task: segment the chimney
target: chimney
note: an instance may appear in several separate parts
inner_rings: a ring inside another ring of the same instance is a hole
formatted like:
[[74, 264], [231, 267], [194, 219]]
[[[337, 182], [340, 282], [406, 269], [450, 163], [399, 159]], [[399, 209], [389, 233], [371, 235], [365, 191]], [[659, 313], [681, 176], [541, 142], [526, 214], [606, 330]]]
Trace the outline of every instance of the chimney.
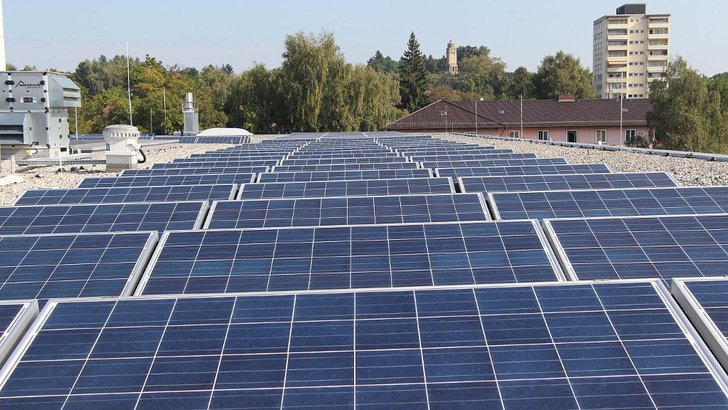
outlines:
[[576, 100], [575, 95], [573, 94], [560, 94], [558, 97], [558, 101], [561, 102], [575, 102]]

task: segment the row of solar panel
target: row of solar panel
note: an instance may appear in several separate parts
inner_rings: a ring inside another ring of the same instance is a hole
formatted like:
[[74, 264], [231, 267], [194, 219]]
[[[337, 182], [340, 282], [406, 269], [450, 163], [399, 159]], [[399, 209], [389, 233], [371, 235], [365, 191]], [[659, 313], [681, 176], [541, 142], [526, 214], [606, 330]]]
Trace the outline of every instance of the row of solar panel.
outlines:
[[[619, 283], [487, 287], [257, 296], [211, 295], [201, 299], [181, 296], [61, 301], [53, 301], [32, 326], [0, 375], [0, 406], [9, 407], [266, 408], [356, 406], [374, 408], [393, 406], [447, 408], [686, 408], [728, 407], [727, 377], [693, 328], [686, 326], [684, 314], [660, 282]], [[9, 317], [17, 306], [9, 306], [5, 315]]]
[[[375, 287], [389, 287], [553, 281], [563, 280], [562, 268], [569, 280], [588, 280], [724, 276], [728, 260], [728, 214], [648, 217], [565, 219], [544, 221], [545, 236], [535, 221], [476, 222], [488, 220], [477, 195], [441, 195], [424, 198], [411, 197], [371, 199], [361, 203], [350, 198], [338, 205], [346, 205], [339, 220], [314, 208], [298, 207], [279, 201], [280, 209], [271, 208], [271, 201], [220, 202], [206, 221], [208, 227], [234, 228], [260, 226], [266, 229], [219, 229], [164, 232], [156, 248], [156, 232], [39, 235], [25, 230], [24, 235], [0, 235], [0, 299], [39, 299], [93, 295], [114, 296], [133, 290], [141, 270], [146, 269], [138, 294], [201, 293]], [[271, 218], [256, 218], [261, 205], [268, 206]], [[421, 211], [422, 222], [418, 222], [417, 209], [433, 208]], [[328, 222], [352, 225], [325, 227]], [[248, 215], [241, 217], [246, 205]], [[321, 206], [324, 201], [312, 201]]]
[[[216, 144], [241, 144], [250, 142], [250, 136], [171, 136], [141, 135], [138, 139], [147, 140], [175, 140], [181, 143]], [[76, 141], [100, 141], [104, 140], [103, 135], [95, 134], [69, 134], [69, 139]]]

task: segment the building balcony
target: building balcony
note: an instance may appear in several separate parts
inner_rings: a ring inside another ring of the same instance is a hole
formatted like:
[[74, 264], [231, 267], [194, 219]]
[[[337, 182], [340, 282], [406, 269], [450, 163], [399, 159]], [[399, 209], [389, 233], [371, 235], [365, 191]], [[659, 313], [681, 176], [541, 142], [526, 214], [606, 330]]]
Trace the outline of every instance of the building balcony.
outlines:
[[608, 84], [615, 84], [624, 83], [625, 79], [625, 77], [619, 76], [615, 76], [613, 77], [607, 77], [606, 80]]
[[648, 61], [667, 61], [669, 58], [669, 54], [665, 53], [659, 53], [651, 54], [653, 53], [648, 53], [647, 58]]
[[668, 50], [669, 48], [669, 44], [665, 43], [658, 43], [656, 44], [648, 44], [647, 49], [650, 51], [664, 50]]
[[618, 22], [616, 23], [608, 23], [607, 25], [607, 29], [612, 30], [619, 30], [624, 29], [624, 30], [628, 29], [628, 23], [626, 22]]
[[669, 38], [669, 33], [657, 33], [655, 34], [648, 34], [647, 36], [648, 40], [668, 40]]
[[607, 56], [606, 59], [609, 65], [610, 64], [627, 64], [628, 60], [628, 56], [624, 55], [626, 56]]
[[624, 34], [608, 34], [607, 36], [607, 40], [610, 41], [616, 41], [621, 40], [626, 41], [628, 40], [628, 36], [625, 32]]
[[660, 28], [664, 29], [669, 28], [670, 24], [669, 21], [654, 20], [650, 20], [648, 24], [648, 27], [652, 29], [652, 28], [656, 29]]
[[627, 51], [628, 47], [628, 45], [626, 44], [612, 45], [608, 44], [607, 47], [607, 51]]
[[[647, 68], [647, 72], [651, 74], [658, 73], [665, 73], [667, 68], [667, 66], [666, 65], [663, 65], [659, 66], [648, 66]], [[648, 76], [648, 80], [650, 79]]]
[[621, 66], [614, 67], [610, 66], [607, 67], [607, 73], [626, 73], [627, 68], [625, 63], [625, 65]]

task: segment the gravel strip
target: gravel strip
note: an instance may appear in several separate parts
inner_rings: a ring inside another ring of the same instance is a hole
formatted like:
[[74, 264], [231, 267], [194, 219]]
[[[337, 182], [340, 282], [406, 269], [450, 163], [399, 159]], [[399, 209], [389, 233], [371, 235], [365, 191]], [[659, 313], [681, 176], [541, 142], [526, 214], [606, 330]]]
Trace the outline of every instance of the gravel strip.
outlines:
[[680, 184], [685, 186], [728, 185], [728, 163], [686, 158], [666, 157], [622, 151], [607, 151], [579, 148], [555, 146], [524, 141], [507, 141], [487, 138], [440, 134], [436, 137], [459, 142], [494, 146], [499, 149], [510, 149], [518, 153], [534, 153], [541, 158], [564, 157], [571, 163], [605, 163], [615, 172], [666, 172], [671, 174]]

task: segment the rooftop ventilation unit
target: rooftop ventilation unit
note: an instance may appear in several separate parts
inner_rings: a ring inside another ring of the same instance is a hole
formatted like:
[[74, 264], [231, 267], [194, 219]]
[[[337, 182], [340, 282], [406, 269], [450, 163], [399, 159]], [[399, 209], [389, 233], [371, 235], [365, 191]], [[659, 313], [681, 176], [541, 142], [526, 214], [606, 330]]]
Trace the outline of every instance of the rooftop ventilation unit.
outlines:
[[183, 117], [184, 124], [183, 135], [197, 135], [199, 132], [199, 124], [198, 103], [193, 101], [193, 96], [191, 92], [187, 92], [185, 96], [185, 100], [182, 105]]
[[59, 153], [61, 148], [69, 146], [68, 108], [81, 106], [80, 88], [69, 79], [61, 74], [44, 72], [0, 72], [0, 145], [43, 146], [53, 153]]

